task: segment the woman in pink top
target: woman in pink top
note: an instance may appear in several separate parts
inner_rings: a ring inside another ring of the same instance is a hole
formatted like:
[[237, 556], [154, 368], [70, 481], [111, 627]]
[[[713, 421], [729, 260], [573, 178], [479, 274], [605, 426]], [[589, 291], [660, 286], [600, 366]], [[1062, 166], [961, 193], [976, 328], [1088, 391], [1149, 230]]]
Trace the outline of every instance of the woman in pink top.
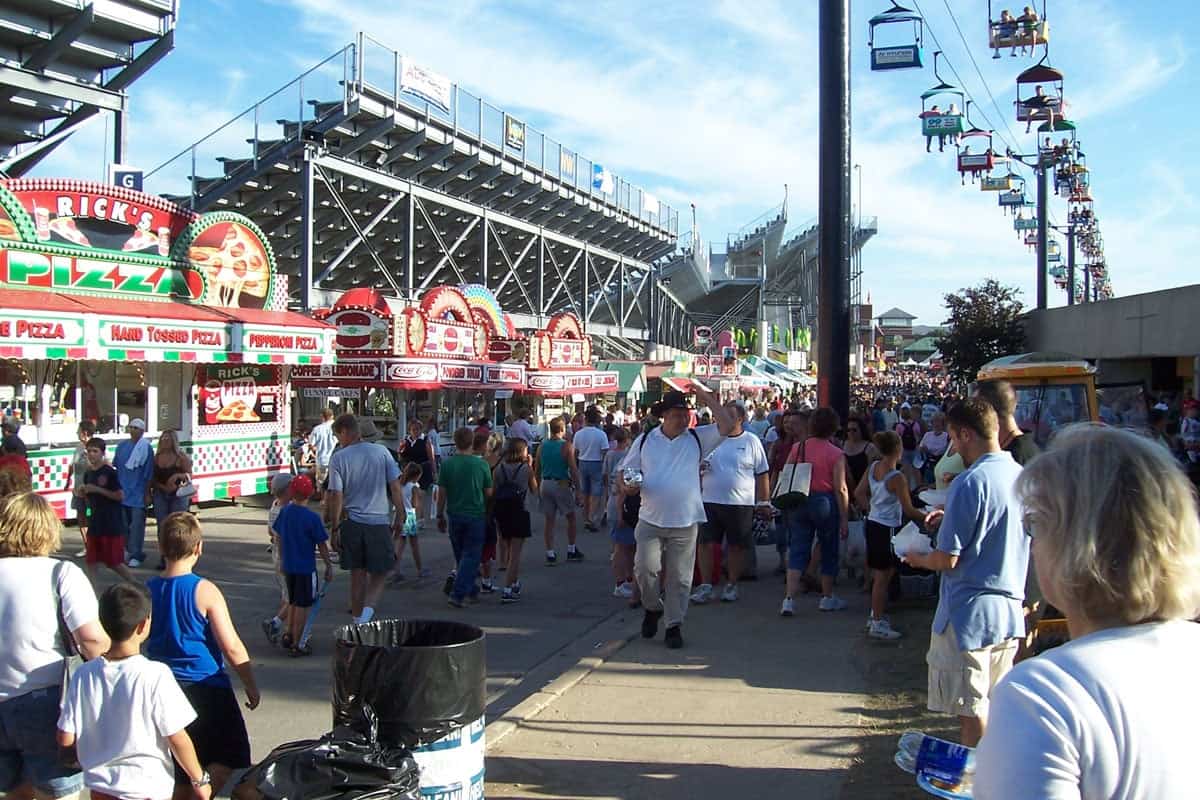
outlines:
[[812, 464], [811, 484], [807, 502], [803, 506], [785, 512], [785, 521], [789, 534], [789, 547], [786, 595], [779, 614], [791, 617], [794, 613], [794, 598], [811, 556], [814, 539], [820, 543], [820, 567], [822, 595], [819, 605], [821, 611], [845, 610], [847, 604], [833, 594], [833, 581], [839, 570], [839, 539], [848, 536], [848, 515], [849, 499], [845, 475], [846, 463], [843, 451], [830, 440], [841, 424], [834, 409], [823, 407], [816, 410], [810, 418], [810, 437], [793, 446], [787, 462]]

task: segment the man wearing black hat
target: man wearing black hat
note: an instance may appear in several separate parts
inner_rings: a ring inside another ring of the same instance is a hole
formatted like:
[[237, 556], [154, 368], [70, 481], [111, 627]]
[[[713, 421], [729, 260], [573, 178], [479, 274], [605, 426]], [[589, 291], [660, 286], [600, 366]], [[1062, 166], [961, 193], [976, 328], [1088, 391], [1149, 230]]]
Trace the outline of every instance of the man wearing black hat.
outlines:
[[[688, 605], [691, 588], [698, 524], [706, 519], [702, 500], [699, 474], [701, 462], [734, 428], [733, 415], [709, 389], [694, 381], [696, 395], [711, 411], [716, 424], [688, 429], [690, 408], [683, 393], [670, 390], [651, 411], [662, 420], [660, 425], [635, 439], [621, 465], [617, 480], [625, 494], [641, 496], [639, 519], [635, 532], [637, 547], [635, 570], [645, 612], [642, 628], [643, 637], [652, 638], [656, 635], [660, 618], [666, 616], [665, 642], [671, 649], [682, 647], [681, 628]], [[641, 485], [624, 482], [625, 470], [641, 472]], [[659, 574], [663, 570], [664, 554], [666, 563], [665, 587], [660, 591]]]

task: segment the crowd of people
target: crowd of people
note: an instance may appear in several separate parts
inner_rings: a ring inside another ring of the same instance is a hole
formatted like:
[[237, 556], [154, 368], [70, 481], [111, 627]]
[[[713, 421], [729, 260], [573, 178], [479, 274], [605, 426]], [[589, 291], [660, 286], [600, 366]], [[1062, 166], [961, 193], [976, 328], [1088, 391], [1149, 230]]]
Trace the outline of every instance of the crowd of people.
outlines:
[[[940, 587], [927, 658], [929, 708], [957, 719], [962, 743], [979, 747], [976, 797], [1051, 796], [1066, 783], [1084, 788], [1083, 796], [1106, 797], [1133, 777], [1154, 796], [1177, 796], [1167, 764], [1182, 753], [1164, 721], [1197, 703], [1175, 692], [1200, 645], [1194, 618], [1200, 605], [1200, 527], [1194, 491], [1163, 440], [1112, 427], [1084, 426], [1059, 430], [1045, 455], [1018, 422], [1017, 394], [1005, 381], [980, 383], [968, 394], [933, 377], [871, 379], [855, 385], [847, 419], [805, 395], [759, 401], [720, 397], [697, 384], [693, 398], [673, 390], [642, 412], [596, 404], [577, 415], [552, 418], [540, 438], [527, 411], [516, 415], [504, 435], [483, 424], [452, 431], [453, 452], [442, 454], [432, 425], [413, 422], [396, 450], [385, 447], [371, 421], [328, 411], [307, 436], [311, 467], [274, 479], [267, 527], [279, 596], [262, 625], [265, 636], [295, 658], [312, 654], [310, 611], [340, 569], [348, 574], [351, 620], [362, 625], [374, 619], [387, 582], [402, 580], [401, 561], [410, 552], [418, 577], [430, 577], [418, 544], [432, 523], [450, 539], [455, 565], [441, 585], [451, 608], [464, 609], [495, 593], [503, 605], [522, 601], [522, 554], [536, 514], [543, 518], [544, 567], [583, 562], [580, 531], [607, 532], [613, 596], [642, 609], [642, 635], [681, 649], [689, 605], [739, 601], [740, 582], [756, 573], [757, 544], [774, 542], [783, 584], [780, 617], [797, 617], [804, 592], [813, 592], [816, 612], [839, 612], [848, 605], [836, 592], [851, 526], [862, 526], [870, 603], [864, 633], [885, 642], [902, 637], [886, 613], [898, 569], [939, 573]], [[152, 449], [135, 419], [115, 449], [82, 424], [71, 486], [86, 529], [82, 554], [90, 575], [104, 565], [122, 579], [97, 597], [83, 569], [50, 555], [60, 548], [60, 523], [13, 452], [0, 459], [0, 615], [8, 645], [0, 654], [0, 790], [13, 797], [65, 797], [86, 786], [94, 797], [204, 797], [250, 760], [249, 740], [230, 674], [242, 684], [248, 710], [260, 704], [252, 665], [218, 586], [194, 573], [203, 555], [203, 529], [189, 508], [190, 464], [170, 434]], [[1032, 659], [1028, 636], [1045, 613], [1063, 615], [1073, 641]], [[132, 572], [144, 562], [145, 516], [152, 503], [157, 521], [159, 572], [143, 586]], [[1184, 462], [1200, 443], [1200, 406], [1187, 402], [1178, 427]], [[929, 547], [897, 554], [892, 541], [907, 521], [927, 531]], [[76, 761], [63, 761], [59, 748], [73, 747]], [[560, 516], [567, 543], [559, 549]]]

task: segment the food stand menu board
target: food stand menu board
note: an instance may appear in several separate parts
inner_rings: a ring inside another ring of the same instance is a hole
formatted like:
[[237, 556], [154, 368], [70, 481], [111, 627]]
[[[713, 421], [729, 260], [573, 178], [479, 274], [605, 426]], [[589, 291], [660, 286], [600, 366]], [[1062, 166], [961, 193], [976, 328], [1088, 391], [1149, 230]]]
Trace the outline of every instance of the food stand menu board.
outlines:
[[273, 422], [277, 420], [279, 400], [283, 393], [279, 367], [250, 365], [205, 365], [198, 368], [197, 378], [200, 409], [199, 420], [201, 425], [216, 425]]

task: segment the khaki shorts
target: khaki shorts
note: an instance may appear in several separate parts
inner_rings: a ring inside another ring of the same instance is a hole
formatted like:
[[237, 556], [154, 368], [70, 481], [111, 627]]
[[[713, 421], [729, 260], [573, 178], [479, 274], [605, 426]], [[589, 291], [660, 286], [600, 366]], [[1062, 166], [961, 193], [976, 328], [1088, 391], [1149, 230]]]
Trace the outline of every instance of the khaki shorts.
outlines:
[[984, 648], [966, 651], [960, 650], [953, 627], [948, 624], [946, 630], [940, 634], [933, 632], [927, 657], [928, 671], [928, 710], [959, 716], [987, 719], [989, 693], [1012, 667], [1017, 650], [1018, 639], [1009, 639]]
[[568, 481], [562, 481], [551, 479], [545, 479], [540, 486], [540, 508], [545, 515], [559, 514], [566, 516], [574, 514], [577, 508], [575, 494]]

